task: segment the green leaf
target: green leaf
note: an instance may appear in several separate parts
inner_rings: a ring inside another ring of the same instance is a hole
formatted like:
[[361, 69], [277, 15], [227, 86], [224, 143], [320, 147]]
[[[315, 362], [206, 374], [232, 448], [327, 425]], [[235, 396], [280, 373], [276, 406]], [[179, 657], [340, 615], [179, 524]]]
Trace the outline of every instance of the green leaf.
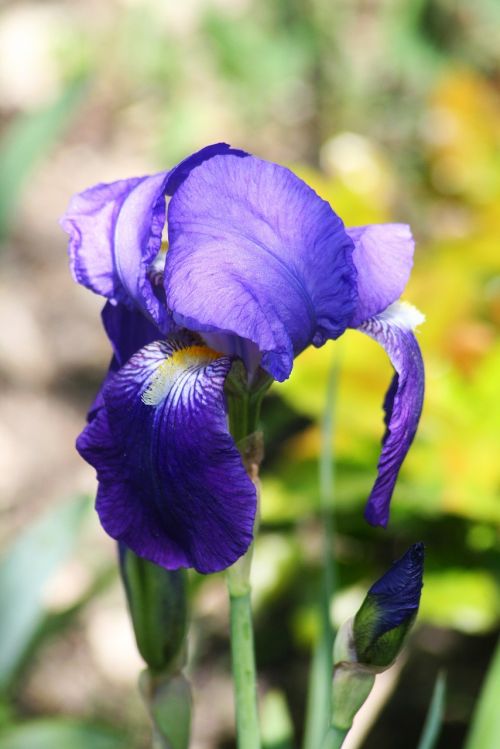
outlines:
[[64, 719], [41, 719], [17, 726], [0, 735], [0, 746], [4, 749], [69, 749], [125, 749], [124, 737], [109, 730]]
[[84, 514], [90, 505], [86, 497], [78, 497], [58, 506], [45, 515], [20, 536], [0, 561], [0, 689], [5, 688], [22, 662], [45, 616], [43, 593], [45, 585], [71, 553], [81, 526]]
[[442, 724], [445, 709], [446, 687], [446, 676], [441, 672], [437, 677], [431, 701], [422, 733], [417, 749], [432, 749], [436, 744]]
[[58, 140], [64, 128], [80, 103], [85, 87], [85, 81], [80, 79], [72, 82], [52, 105], [36, 112], [19, 116], [12, 124], [0, 143], [0, 239], [7, 235], [16, 212], [16, 207], [21, 195], [22, 189], [36, 164]]
[[498, 707], [498, 700], [500, 692], [500, 639], [498, 644], [482, 688], [473, 718], [471, 727], [465, 745], [465, 749], [497, 749], [500, 745], [500, 711]]
[[334, 635], [330, 621], [330, 603], [334, 594], [336, 585], [336, 572], [332, 551], [334, 543], [333, 511], [334, 503], [334, 456], [330, 447], [333, 441], [335, 425], [335, 411], [338, 386], [340, 363], [339, 357], [335, 355], [328, 376], [322, 426], [321, 452], [319, 462], [319, 490], [324, 531], [323, 546], [323, 566], [322, 593], [320, 603], [320, 634], [314, 651], [309, 680], [308, 696], [304, 737], [304, 749], [318, 749], [326, 733], [331, 720], [332, 702], [333, 649]]

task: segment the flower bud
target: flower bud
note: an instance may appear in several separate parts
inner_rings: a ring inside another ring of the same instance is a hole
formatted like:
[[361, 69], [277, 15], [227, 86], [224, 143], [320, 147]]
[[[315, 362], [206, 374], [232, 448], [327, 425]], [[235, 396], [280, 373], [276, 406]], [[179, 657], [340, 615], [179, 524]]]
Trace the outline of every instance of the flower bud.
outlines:
[[370, 589], [363, 603], [354, 618], [353, 627], [353, 641], [357, 662], [383, 670], [391, 665], [401, 650], [404, 640], [416, 617], [421, 596], [424, 554], [423, 543], [417, 543], [411, 547], [402, 558], [395, 562], [392, 566]]
[[182, 569], [170, 571], [138, 556], [121, 542], [119, 548], [121, 574], [124, 585], [138, 649], [145, 662], [153, 672], [161, 672], [171, 670], [177, 664], [183, 650], [187, 623], [186, 572]]
[[412, 546], [370, 589], [355, 617], [345, 622], [339, 630], [335, 641], [332, 716], [332, 726], [344, 732], [348, 731], [356, 714], [367, 698], [374, 683], [376, 674], [387, 669], [399, 654], [404, 640], [417, 614], [422, 586], [424, 547], [420, 542]]

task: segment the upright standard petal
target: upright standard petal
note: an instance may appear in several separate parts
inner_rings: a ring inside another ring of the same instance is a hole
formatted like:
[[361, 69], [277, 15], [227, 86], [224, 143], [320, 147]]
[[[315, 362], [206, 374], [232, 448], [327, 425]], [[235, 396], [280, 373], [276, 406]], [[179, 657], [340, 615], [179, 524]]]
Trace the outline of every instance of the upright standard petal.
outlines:
[[409, 226], [402, 224], [380, 224], [345, 229], [355, 244], [353, 258], [357, 273], [358, 302], [351, 326], [356, 327], [369, 318], [378, 314], [400, 298], [408, 281], [413, 262], [414, 242]]
[[114, 538], [123, 542], [137, 554], [169, 569], [191, 566], [204, 573], [214, 572], [230, 565], [246, 551], [251, 541], [256, 508], [256, 490], [246, 473], [239, 453], [228, 431], [223, 389], [232, 361], [217, 354], [189, 334], [150, 344], [135, 354], [103, 388], [103, 406], [78, 439], [77, 446], [83, 457], [96, 468], [99, 485], [96, 506], [103, 527]]
[[70, 235], [69, 250], [72, 273], [76, 281], [116, 303], [120, 302], [130, 307], [137, 307], [162, 328], [163, 332], [167, 332], [165, 307], [155, 290], [148, 273], [160, 249], [166, 212], [165, 196], [172, 194], [192, 170], [214, 155], [231, 151], [227, 144], [220, 143], [209, 146], [190, 156], [169, 172], [118, 181], [110, 184], [99, 184], [73, 197], [61, 223], [62, 228]]
[[100, 184], [74, 196], [60, 224], [70, 236], [69, 248], [71, 269], [76, 281], [116, 303], [120, 302], [141, 309], [154, 321], [161, 324], [164, 312], [148, 277], [148, 269], [159, 251], [166, 210], [164, 194], [167, 172], [151, 176], [124, 180], [109, 184]]
[[353, 243], [347, 235], [342, 222], [327, 203], [288, 169], [250, 156], [244, 157], [229, 152], [206, 161], [190, 173], [174, 194], [168, 209], [169, 245], [165, 268], [165, 288], [168, 305], [178, 323], [198, 332], [232, 334], [255, 344], [262, 354], [262, 365], [277, 381], [289, 377], [294, 356], [311, 343], [319, 345], [342, 334], [352, 318], [356, 301], [355, 269], [352, 259]]
[[389, 518], [389, 505], [400, 468], [414, 438], [422, 410], [424, 390], [424, 368], [421, 353], [413, 331], [424, 319], [423, 315], [411, 305], [398, 301], [380, 314], [365, 321], [358, 328], [382, 345], [386, 351], [395, 370], [395, 374], [384, 403], [386, 431], [383, 440], [382, 452], [378, 464], [378, 475], [370, 495], [365, 512], [366, 520], [373, 525], [386, 526]]

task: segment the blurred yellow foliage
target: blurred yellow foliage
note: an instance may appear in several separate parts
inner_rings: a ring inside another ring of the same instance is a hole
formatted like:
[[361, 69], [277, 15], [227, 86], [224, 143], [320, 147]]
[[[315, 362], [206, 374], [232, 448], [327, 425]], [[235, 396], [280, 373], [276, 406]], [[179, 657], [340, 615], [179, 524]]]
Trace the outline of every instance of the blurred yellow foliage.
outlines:
[[500, 197], [500, 96], [497, 90], [478, 73], [470, 70], [454, 68], [440, 80], [430, 98], [430, 106], [428, 111], [425, 132], [432, 164], [431, 173], [436, 188], [446, 193], [460, 196], [474, 205], [488, 204]]
[[[427, 388], [424, 412], [417, 438], [402, 470], [402, 480], [396, 491], [396, 510], [400, 501], [413, 513], [451, 513], [493, 522], [500, 520], [500, 465], [496, 448], [500, 431], [500, 401], [498, 397], [500, 298], [500, 96], [490, 85], [469, 71], [456, 71], [438, 82], [432, 94], [427, 136], [427, 153], [432, 175], [438, 170], [453, 193], [453, 203], [445, 202], [439, 210], [467, 211], [468, 219], [453, 236], [447, 223], [433, 225], [432, 236], [417, 245], [413, 275], [405, 296], [426, 313], [427, 321], [419, 333], [427, 370]], [[338, 397], [335, 446], [336, 461], [357, 461], [368, 469], [356, 484], [360, 503], [366, 498], [375, 469], [376, 453], [375, 444], [383, 435], [382, 401], [392, 373], [383, 351], [359, 332], [348, 332], [342, 340], [318, 350], [310, 348], [297, 359], [291, 379], [280, 386], [280, 393], [296, 410], [318, 421], [323, 412], [327, 378], [333, 356], [341, 356], [341, 374]], [[307, 168], [297, 170], [344, 219], [347, 225], [399, 219], [388, 211], [388, 197], [396, 180], [387, 162], [375, 151], [349, 133], [350, 143], [363, 149], [363, 158], [358, 160], [356, 173], [361, 189], [356, 190], [356, 182], [335, 160], [335, 148], [328, 146], [330, 177]], [[313, 460], [318, 456], [321, 439], [318, 425], [289, 440], [284, 453], [296, 464]], [[276, 503], [267, 509], [270, 518], [291, 494], [287, 476], [279, 473], [270, 492]], [[338, 501], [345, 501], [340, 487]], [[338, 477], [342, 488], [342, 466]], [[363, 179], [363, 168], [370, 178]]]

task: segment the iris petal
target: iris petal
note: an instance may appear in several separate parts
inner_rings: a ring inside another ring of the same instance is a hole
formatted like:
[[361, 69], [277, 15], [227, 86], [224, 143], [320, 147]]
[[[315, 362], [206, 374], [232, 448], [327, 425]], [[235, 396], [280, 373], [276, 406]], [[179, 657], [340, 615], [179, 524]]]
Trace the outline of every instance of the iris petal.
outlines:
[[137, 554], [169, 569], [191, 566], [204, 573], [214, 572], [230, 565], [245, 552], [251, 542], [256, 508], [256, 490], [246, 473], [239, 453], [228, 431], [223, 390], [231, 362], [227, 357], [220, 357], [188, 334], [165, 341], [155, 341], [137, 352], [105, 386], [103, 392], [104, 405], [79, 438], [77, 446], [83, 457], [96, 468], [99, 484], [96, 507], [103, 527], [114, 538], [122, 541]]
[[381, 344], [386, 351], [395, 370], [395, 374], [384, 403], [386, 431], [383, 440], [382, 452], [378, 464], [378, 474], [366, 506], [365, 517], [373, 525], [386, 526], [389, 518], [389, 505], [400, 468], [414, 438], [422, 410], [424, 390], [424, 369], [421, 353], [413, 329], [424, 320], [420, 312], [410, 305], [400, 302], [392, 305], [381, 314], [371, 318], [360, 325], [359, 329]]
[[158, 339], [160, 332], [158, 327], [136, 309], [132, 309], [122, 304], [113, 304], [107, 302], [102, 311], [102, 319], [105, 330], [112, 345], [115, 362], [114, 370], [118, 370], [122, 366], [140, 349]]
[[148, 272], [160, 249], [166, 213], [165, 195], [171, 195], [186, 178], [190, 171], [214, 155], [231, 150], [227, 144], [217, 144], [207, 147], [187, 158], [171, 171], [143, 177], [123, 180], [108, 184], [99, 184], [73, 197], [60, 225], [70, 236], [69, 249], [71, 269], [76, 281], [113, 301], [139, 308], [166, 333], [168, 329], [166, 309], [153, 288]]
[[164, 189], [167, 173], [161, 173], [154, 176], [123, 180], [115, 183], [97, 185], [73, 197], [61, 224], [70, 236], [69, 252], [72, 271], [76, 281], [111, 300], [140, 308], [153, 320], [161, 324], [164, 316], [163, 308], [156, 296], [147, 275], [147, 270], [159, 251], [165, 215]]
[[357, 273], [358, 302], [351, 326], [356, 327], [369, 318], [381, 312], [400, 298], [408, 281], [413, 262], [414, 243], [409, 226], [402, 224], [382, 224], [350, 228], [346, 230], [353, 241], [355, 246], [353, 258]]
[[262, 365], [277, 381], [289, 377], [294, 356], [311, 343], [320, 345], [328, 338], [335, 338], [342, 334], [353, 315], [356, 299], [355, 271], [352, 259], [353, 244], [345, 232], [342, 221], [316, 193], [287, 169], [249, 156], [243, 159], [229, 152], [210, 159], [191, 172], [173, 196], [168, 208], [169, 246], [165, 268], [166, 300], [178, 323], [195, 331], [233, 334], [256, 344], [262, 354]]
[[114, 304], [107, 302], [104, 307], [101, 314], [103, 325], [113, 348], [113, 354], [108, 371], [99, 391], [89, 409], [87, 415], [87, 421], [92, 421], [101, 407], [104, 405], [103, 390], [114, 375], [127, 361], [133, 354], [146, 345], [159, 337], [159, 329], [137, 309], [132, 309], [121, 303]]

